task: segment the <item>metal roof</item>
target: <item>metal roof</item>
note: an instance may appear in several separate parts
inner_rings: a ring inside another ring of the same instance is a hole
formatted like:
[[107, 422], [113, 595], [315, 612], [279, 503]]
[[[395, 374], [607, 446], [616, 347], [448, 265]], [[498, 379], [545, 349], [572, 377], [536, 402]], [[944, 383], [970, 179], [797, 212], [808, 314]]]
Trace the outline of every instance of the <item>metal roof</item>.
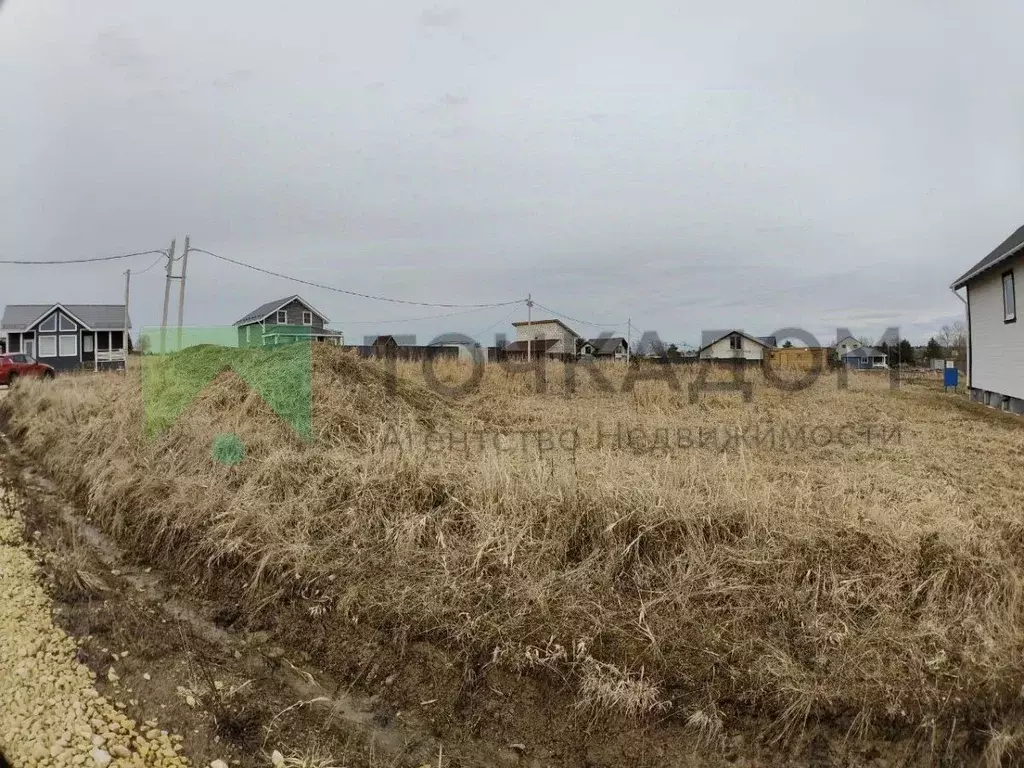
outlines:
[[5, 332], [17, 332], [27, 330], [55, 309], [63, 309], [74, 319], [90, 330], [123, 330], [125, 309], [124, 305], [100, 305], [54, 304], [42, 305], [35, 304], [31, 305], [7, 305], [0, 326]]
[[863, 346], [850, 351], [842, 357], [884, 357], [887, 355], [876, 348]]
[[626, 341], [624, 337], [601, 337], [587, 340], [585, 343], [591, 345], [594, 349], [594, 355], [614, 355]]
[[552, 318], [552, 319], [513, 322], [512, 327], [535, 326], [540, 325], [555, 324], [559, 325], [574, 336], [578, 338], [581, 336], [563, 322], [561, 320]]
[[321, 312], [315, 308], [307, 301], [300, 296], [293, 295], [286, 298], [274, 301], [261, 305], [234, 323], [235, 327], [259, 322], [265, 319], [278, 310], [296, 300], [300, 302], [310, 310], [323, 319], [326, 324], [330, 320]]
[[951, 286], [954, 290], [961, 288], [970, 280], [996, 267], [1010, 257], [1024, 248], [1024, 226], [1022, 226], [990, 253], [954, 282]]
[[[724, 331], [702, 331], [702, 345], [698, 351], [699, 352], [704, 350], [721, 340], [733, 334], [737, 334], [746, 338], [764, 347], [768, 347], [772, 346], [762, 339], [748, 334], [741, 330], [735, 329]], [[774, 339], [774, 337], [764, 337], [767, 339]]]

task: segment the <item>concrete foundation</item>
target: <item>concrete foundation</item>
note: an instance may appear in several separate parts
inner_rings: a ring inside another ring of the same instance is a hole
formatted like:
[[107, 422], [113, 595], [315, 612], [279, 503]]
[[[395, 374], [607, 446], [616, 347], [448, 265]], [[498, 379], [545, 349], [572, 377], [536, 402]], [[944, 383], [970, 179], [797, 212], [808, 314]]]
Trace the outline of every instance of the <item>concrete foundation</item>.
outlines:
[[969, 392], [969, 397], [972, 402], [981, 403], [989, 407], [1003, 411], [1019, 415], [1024, 415], [1024, 399], [1007, 396], [997, 392], [993, 392], [975, 388], [971, 388]]

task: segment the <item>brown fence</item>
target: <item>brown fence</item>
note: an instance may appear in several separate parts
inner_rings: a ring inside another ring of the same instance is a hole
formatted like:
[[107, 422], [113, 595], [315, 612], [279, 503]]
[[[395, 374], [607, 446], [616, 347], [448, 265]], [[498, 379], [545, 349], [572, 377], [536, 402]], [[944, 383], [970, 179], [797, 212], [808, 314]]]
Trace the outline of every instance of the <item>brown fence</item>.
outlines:
[[[487, 358], [488, 362], [526, 362], [528, 359], [528, 355], [526, 351], [510, 351], [504, 348], [487, 347]], [[530, 355], [530, 359], [536, 360], [542, 357], [549, 361], [574, 362], [578, 361], [578, 356], [573, 354], [545, 353], [534, 349]]]

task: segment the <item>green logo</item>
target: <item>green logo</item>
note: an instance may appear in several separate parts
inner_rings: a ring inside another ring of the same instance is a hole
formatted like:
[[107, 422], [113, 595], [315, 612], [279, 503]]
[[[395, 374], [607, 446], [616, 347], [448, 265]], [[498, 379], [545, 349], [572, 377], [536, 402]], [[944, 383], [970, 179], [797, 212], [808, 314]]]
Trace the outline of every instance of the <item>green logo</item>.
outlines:
[[[223, 327], [172, 329], [144, 328], [140, 337], [140, 346], [143, 351], [142, 382], [144, 413], [144, 430], [147, 437], [155, 438], [169, 430], [188, 406], [201, 396], [214, 379], [226, 372], [234, 373], [304, 440], [312, 439], [312, 343], [295, 329], [287, 326], [268, 329], [267, 337], [277, 339], [288, 338], [288, 342], [269, 345], [251, 345], [237, 327]], [[231, 466], [239, 463], [245, 458], [245, 445], [237, 433], [225, 431], [212, 442], [211, 455], [216, 462]]]

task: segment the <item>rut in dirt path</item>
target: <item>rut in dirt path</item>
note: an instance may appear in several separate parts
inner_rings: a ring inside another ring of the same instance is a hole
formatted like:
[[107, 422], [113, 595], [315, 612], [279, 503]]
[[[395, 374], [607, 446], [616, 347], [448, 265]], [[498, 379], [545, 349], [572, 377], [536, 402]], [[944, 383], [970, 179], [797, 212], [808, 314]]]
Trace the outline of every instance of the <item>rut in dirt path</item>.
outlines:
[[38, 570], [25, 540], [18, 499], [9, 481], [0, 477], [0, 690], [4, 691], [5, 702], [0, 717], [0, 750], [19, 766], [157, 766], [173, 768], [190, 764], [181, 754], [181, 737], [153, 727], [145, 730], [123, 712], [124, 705], [109, 702], [96, 691], [92, 670], [75, 660], [79, 645], [52, 622], [52, 603], [38, 581]]

